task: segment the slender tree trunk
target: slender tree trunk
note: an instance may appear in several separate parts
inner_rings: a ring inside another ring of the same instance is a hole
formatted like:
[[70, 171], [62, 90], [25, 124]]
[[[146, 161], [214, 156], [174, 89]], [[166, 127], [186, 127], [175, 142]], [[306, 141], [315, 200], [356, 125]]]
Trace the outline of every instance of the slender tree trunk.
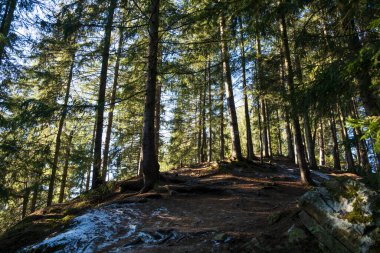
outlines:
[[60, 189], [60, 191], [58, 203], [62, 203], [65, 195], [66, 181], [67, 181], [68, 169], [69, 162], [71, 149], [71, 145], [73, 137], [74, 131], [72, 130], [71, 129], [70, 133], [67, 146], [66, 147], [66, 154], [64, 167], [62, 177]]
[[355, 166], [351, 149], [351, 142], [348, 133], [348, 131], [344, 124], [345, 120], [345, 117], [342, 110], [340, 110], [339, 121], [341, 129], [341, 133], [345, 150], [345, 155], [347, 167], [347, 169], [352, 172]]
[[315, 144], [312, 136], [310, 123], [309, 118], [309, 116], [307, 112], [305, 112], [304, 115], [304, 121], [305, 133], [306, 141], [308, 152], [310, 167], [310, 169], [316, 170], [317, 168], [317, 164], [315, 152]]
[[330, 125], [332, 135], [333, 143], [333, 148], [332, 153], [333, 151], [334, 167], [336, 169], [341, 170], [340, 159], [339, 149], [337, 135], [335, 117], [333, 113], [331, 114]]
[[321, 118], [320, 123], [320, 134], [319, 151], [319, 165], [321, 166], [325, 166], [325, 146], [324, 131], [324, 127]]
[[259, 129], [259, 133], [260, 147], [260, 163], [263, 163], [263, 159], [264, 145], [264, 140], [263, 142], [264, 137], [262, 136], [264, 136], [263, 132], [264, 132], [262, 128], [261, 115], [261, 99], [258, 98], [258, 104], [257, 113]]
[[234, 98], [231, 73], [229, 62], [230, 60], [229, 51], [228, 53], [226, 30], [225, 17], [222, 13], [220, 20], [220, 29], [221, 43], [221, 47], [223, 62], [223, 71], [224, 75], [225, 89], [227, 93], [227, 100], [230, 118], [230, 124], [232, 144], [232, 159], [236, 159], [240, 161], [244, 159], [241, 152], [241, 148], [239, 132], [235, 105]]
[[251, 127], [249, 111], [248, 100], [247, 90], [246, 71], [246, 64], [245, 49], [243, 32], [242, 21], [240, 17], [239, 16], [240, 32], [240, 47], [241, 53], [242, 75], [243, 88], [244, 102], [244, 110], [245, 116], [246, 132], [247, 154], [247, 159], [251, 161], [254, 157], [252, 138], [252, 134]]
[[212, 88], [211, 77], [210, 60], [208, 60], [208, 68], [207, 66], [208, 74], [208, 94], [209, 112], [209, 135], [208, 160], [209, 164], [212, 160]]
[[205, 162], [206, 160], [206, 137], [207, 139], [206, 130], [206, 100], [207, 82], [207, 67], [205, 70], [204, 85], [204, 87], [202, 97], [202, 112], [201, 110], [202, 122], [201, 126], [202, 134], [201, 155], [201, 162]]
[[281, 129], [281, 124], [278, 110], [276, 110], [277, 125], [278, 125], [277, 129], [277, 133], [278, 149], [278, 155], [282, 156], [283, 154], [282, 150], [282, 146]]
[[[92, 160], [89, 165], [87, 169], [86, 186], [85, 185], [86, 189], [84, 190], [89, 191], [90, 187], [91, 175], [91, 171], [93, 160]], [[90, 157], [93, 158], [94, 150], [95, 137], [96, 131], [96, 125], [97, 127], [96, 121], [95, 121], [92, 134], [91, 147], [90, 145], [91, 150], [90, 153]]]
[[108, 9], [108, 13], [104, 36], [102, 52], [102, 59], [100, 79], [98, 98], [96, 120], [96, 130], [94, 152], [94, 160], [93, 173], [92, 188], [96, 188], [104, 183], [101, 173], [101, 165], [102, 161], [101, 157], [102, 153], [102, 146], [103, 126], [104, 120], [105, 100], [105, 96], [107, 80], [107, 75], [109, 55], [112, 27], [115, 9], [117, 4], [117, 0], [111, 0]]
[[198, 125], [197, 127], [198, 131], [197, 142], [198, 150], [197, 148], [198, 154], [197, 160], [199, 164], [200, 163], [202, 162], [202, 152], [203, 154], [202, 145], [202, 129], [203, 131], [202, 124], [202, 110], [203, 112], [202, 105], [202, 100], [203, 94], [202, 96], [203, 89], [200, 88], [199, 91], [199, 100], [197, 108], [198, 112], [199, 110], [198, 121]]
[[159, 168], [158, 159], [156, 155], [155, 132], [154, 121], [155, 117], [156, 97], [157, 73], [158, 57], [158, 46], [159, 38], [158, 34], [159, 24], [159, 12], [160, 0], [152, 0], [150, 7], [149, 32], [149, 41], [148, 64], [146, 87], [146, 93], [144, 111], [144, 115], [143, 142], [143, 149], [142, 168], [144, 180], [144, 186], [141, 192], [146, 192], [152, 189], [159, 179]]
[[224, 148], [225, 144], [224, 133], [224, 93], [225, 95], [224, 86], [224, 82], [223, 80], [224, 78], [222, 74], [220, 89], [220, 149], [219, 158], [221, 161], [224, 160], [225, 156], [225, 152]]
[[102, 178], [103, 182], [106, 181], [107, 172], [109, 156], [110, 141], [111, 139], [113, 121], [114, 111], [116, 99], [116, 95], [118, 84], [119, 72], [121, 53], [124, 38], [123, 34], [123, 30], [124, 29], [120, 28], [119, 33], [119, 39], [116, 57], [116, 60], [114, 73], [114, 77], [111, 95], [109, 112], [108, 113], [108, 121], [106, 133], [105, 146], [103, 154]]
[[269, 151], [268, 138], [267, 119], [266, 114], [267, 116], [266, 110], [266, 106], [265, 99], [261, 99], [261, 107], [260, 105], [261, 110], [262, 122], [262, 126], [263, 132], [262, 130], [263, 150], [264, 156], [265, 158], [269, 157]]
[[292, 132], [291, 130], [289, 117], [287, 112], [285, 112], [286, 130], [287, 144], [287, 148], [288, 152], [287, 157], [293, 161], [295, 161], [295, 156], [293, 144]]
[[40, 186], [38, 182], [35, 182], [33, 188], [33, 193], [31, 203], [30, 209], [30, 213], [31, 213], [35, 212], [36, 208], [38, 195], [39, 191], [39, 188]]
[[[155, 150], [157, 158], [157, 160], [159, 156], [160, 144], [160, 135], [161, 115], [161, 97], [163, 82], [162, 84], [162, 79], [158, 74], [157, 81], [157, 86], [155, 96], [156, 94], [156, 99], [155, 118], [155, 146], [156, 144]], [[159, 49], [158, 56], [158, 68], [161, 68], [162, 64], [162, 58], [163, 56], [162, 47], [159, 46], [158, 51]]]
[[29, 202], [30, 190], [30, 186], [29, 188], [27, 183], [25, 183], [23, 199], [22, 210], [22, 218], [24, 218], [26, 216], [28, 204]]
[[272, 151], [272, 145], [271, 132], [270, 121], [271, 123], [270, 114], [270, 110], [268, 109], [268, 105], [267, 100], [263, 100], [265, 101], [265, 110], [266, 114], [265, 115], [267, 127], [267, 131], [268, 149], [268, 153], [269, 157], [272, 157], [273, 152]]
[[50, 206], [52, 204], [54, 192], [55, 183], [58, 164], [59, 155], [61, 144], [61, 137], [64, 125], [68, 110], [68, 102], [70, 95], [71, 85], [73, 77], [73, 72], [75, 64], [75, 53], [73, 53], [72, 57], [72, 61], [70, 67], [69, 74], [67, 82], [65, 94], [63, 108], [58, 125], [58, 129], [56, 137], [56, 141], [55, 146], [53, 162], [52, 167], [52, 172], [50, 178], [48, 192], [47, 202], [47, 206]]
[[309, 169], [306, 162], [305, 156], [305, 152], [304, 147], [302, 141], [302, 135], [299, 120], [297, 104], [296, 99], [295, 89], [293, 77], [293, 72], [290, 54], [288, 39], [286, 23], [285, 19], [284, 14], [281, 14], [281, 24], [282, 40], [284, 49], [285, 57], [285, 62], [288, 72], [288, 81], [291, 109], [291, 116], [293, 123], [295, 135], [295, 140], [298, 158], [298, 162], [300, 171], [301, 178], [301, 182], [305, 184], [314, 184], [311, 178]]
[[6, 6], [0, 29], [0, 33], [3, 37], [0, 41], [0, 66], [4, 57], [5, 49], [5, 48], [8, 42], [8, 37], [7, 39], [10, 30], [17, 4], [17, 0], [8, 0]]

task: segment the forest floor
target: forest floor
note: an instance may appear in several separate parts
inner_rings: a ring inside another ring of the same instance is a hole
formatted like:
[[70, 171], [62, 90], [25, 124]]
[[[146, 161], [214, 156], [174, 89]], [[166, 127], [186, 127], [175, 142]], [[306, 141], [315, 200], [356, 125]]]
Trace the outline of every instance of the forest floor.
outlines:
[[[299, 182], [299, 171], [292, 163], [283, 158], [278, 158], [262, 164], [258, 162], [230, 163], [226, 162], [207, 164], [176, 169], [163, 173], [165, 180], [152, 192], [145, 194], [135, 194], [123, 191], [118, 187], [106, 197], [83, 201], [83, 198], [41, 210], [31, 215], [0, 238], [0, 252], [9, 252], [30, 245], [25, 252], [30, 252], [38, 248], [42, 252], [206, 252], [320, 252], [317, 241], [303, 226], [298, 217], [297, 201], [308, 189]], [[312, 176], [317, 181], [323, 181], [328, 177], [326, 173], [313, 172]], [[48, 222], [59, 218], [51, 224]], [[34, 244], [44, 239], [41, 243]]]

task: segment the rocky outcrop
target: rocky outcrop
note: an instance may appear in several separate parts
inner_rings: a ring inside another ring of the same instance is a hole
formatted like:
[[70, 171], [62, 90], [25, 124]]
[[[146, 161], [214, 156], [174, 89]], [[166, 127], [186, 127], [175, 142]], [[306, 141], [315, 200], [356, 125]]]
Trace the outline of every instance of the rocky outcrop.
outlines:
[[324, 251], [337, 253], [366, 252], [380, 252], [380, 197], [378, 193], [366, 187], [362, 182], [348, 178], [336, 178], [326, 182], [320, 187], [315, 188], [305, 194], [301, 198], [299, 203], [302, 211], [298, 214], [304, 224], [312, 234], [318, 238]]

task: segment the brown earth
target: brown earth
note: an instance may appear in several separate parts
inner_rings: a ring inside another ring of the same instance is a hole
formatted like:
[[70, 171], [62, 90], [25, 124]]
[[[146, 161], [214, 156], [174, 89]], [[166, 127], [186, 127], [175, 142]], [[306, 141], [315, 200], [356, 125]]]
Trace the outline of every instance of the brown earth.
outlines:
[[[256, 162], [207, 164], [177, 169], [163, 174], [166, 182], [159, 185], [153, 192], [141, 195], [126, 191], [121, 182], [123, 192], [118, 189], [100, 198], [99, 196], [86, 199], [75, 200], [70, 203], [54, 206], [31, 215], [28, 222], [21, 223], [11, 229], [0, 238], [0, 252], [11, 252], [39, 241], [54, 232], [67, 229], [72, 218], [94, 208], [107, 208], [111, 206], [120, 206], [136, 203], [133, 207], [139, 213], [137, 231], [130, 236], [120, 238], [126, 233], [125, 228], [130, 221], [122, 221], [114, 227], [118, 232], [107, 239], [107, 246], [100, 247], [100, 242], [91, 242], [92, 246], [99, 249], [95, 252], [320, 252], [317, 241], [303, 227], [298, 218], [297, 199], [309, 189], [299, 183], [298, 176], [298, 169], [284, 158], [279, 158], [263, 164]], [[53, 224], [49, 223], [54, 215], [58, 215], [61, 220], [66, 218], [64, 224], [57, 222]], [[301, 235], [292, 236], [292, 231], [302, 231]], [[54, 252], [53, 248], [45, 252]], [[34, 227], [34, 235], [30, 234]], [[124, 182], [124, 186], [129, 184]]]

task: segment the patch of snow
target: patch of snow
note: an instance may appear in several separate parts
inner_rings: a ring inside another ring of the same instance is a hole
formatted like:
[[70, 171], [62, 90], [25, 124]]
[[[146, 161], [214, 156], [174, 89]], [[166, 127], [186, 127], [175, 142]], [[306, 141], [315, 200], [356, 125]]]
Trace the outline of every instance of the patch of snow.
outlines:
[[139, 223], [139, 218], [142, 214], [137, 208], [133, 208], [136, 204], [131, 204], [117, 205], [115, 204], [91, 210], [84, 214], [73, 219], [71, 227], [67, 230], [52, 237], [46, 239], [39, 243], [26, 247], [19, 252], [33, 252], [38, 249], [49, 248], [57, 248], [56, 252], [91, 252], [98, 251], [129, 237], [136, 233], [137, 227]]

